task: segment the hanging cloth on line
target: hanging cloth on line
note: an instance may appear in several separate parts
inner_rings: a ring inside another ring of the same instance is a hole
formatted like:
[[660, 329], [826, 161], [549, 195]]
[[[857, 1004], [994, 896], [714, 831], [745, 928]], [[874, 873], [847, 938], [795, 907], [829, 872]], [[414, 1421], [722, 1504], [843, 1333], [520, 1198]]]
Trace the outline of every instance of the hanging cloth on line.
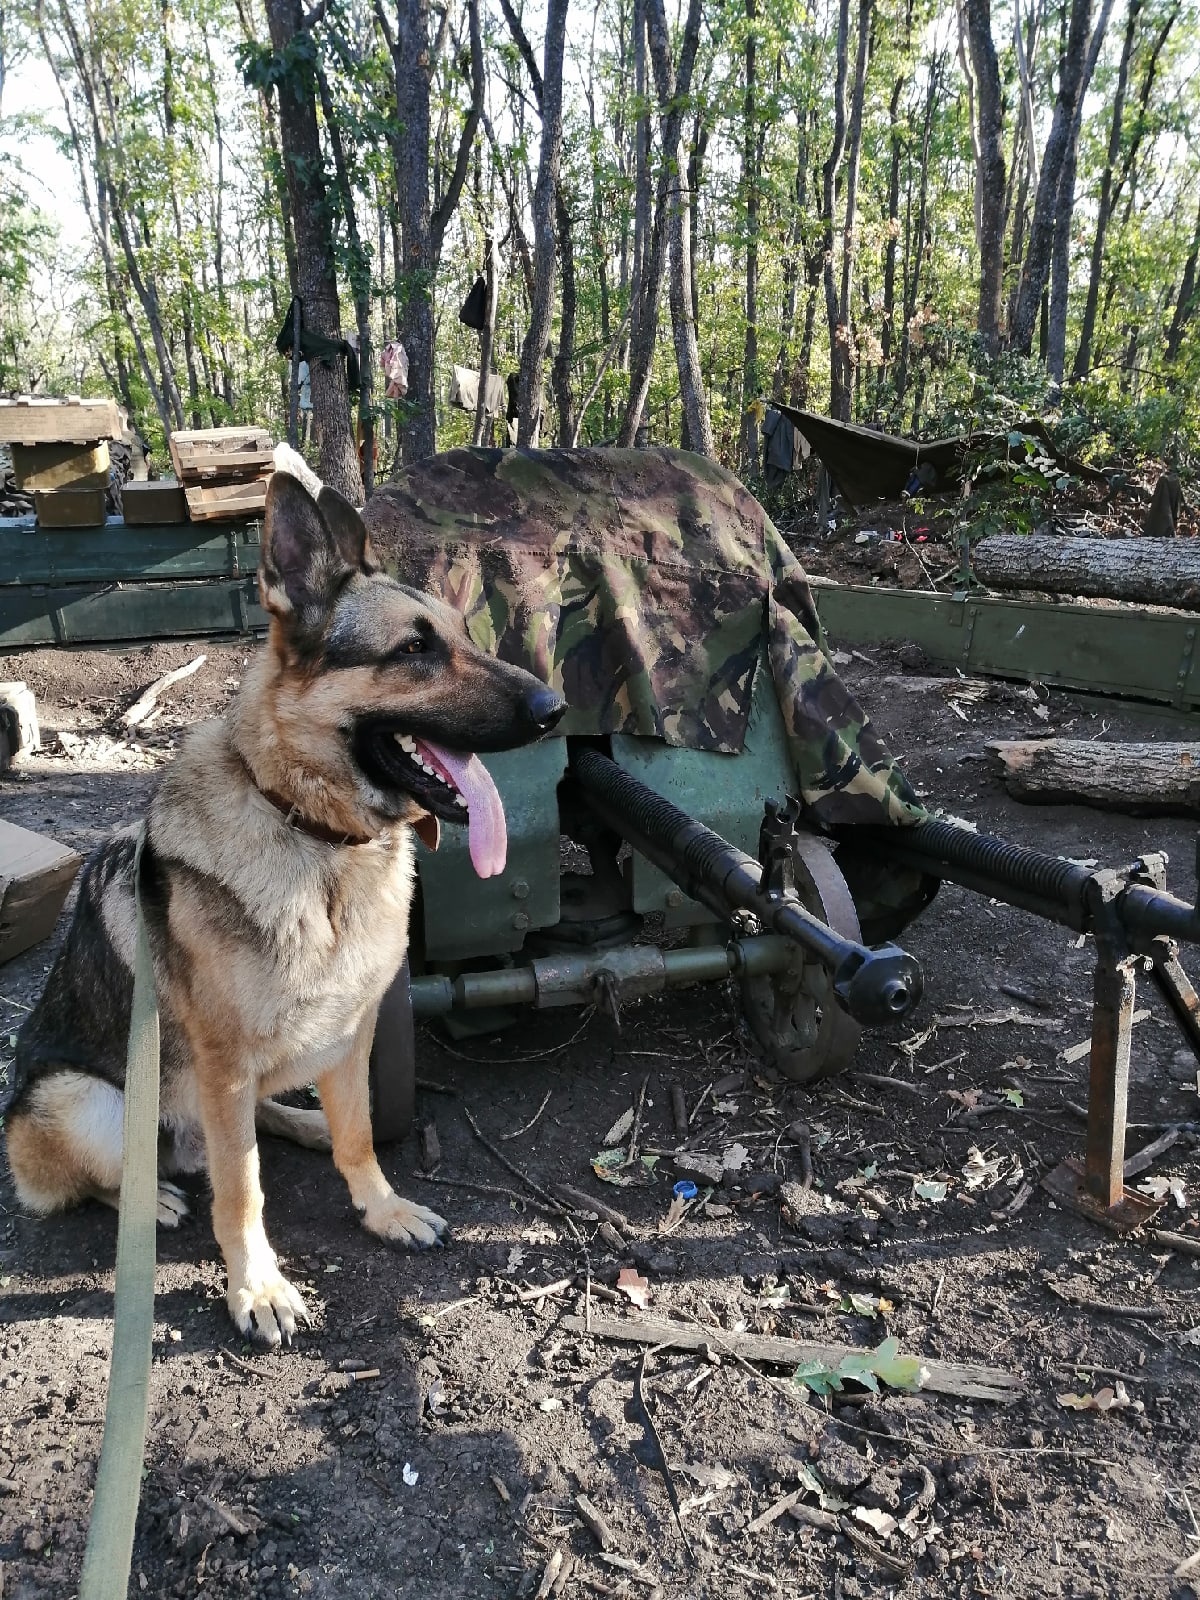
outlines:
[[347, 363], [347, 384], [350, 391], [357, 392], [361, 386], [358, 354], [348, 340], [330, 338], [304, 328], [303, 301], [298, 295], [292, 299], [283, 324], [275, 341], [275, 347], [280, 354], [291, 357], [295, 346], [295, 318], [300, 316], [300, 353], [311, 362], [315, 360], [328, 363], [337, 356], [344, 356]]

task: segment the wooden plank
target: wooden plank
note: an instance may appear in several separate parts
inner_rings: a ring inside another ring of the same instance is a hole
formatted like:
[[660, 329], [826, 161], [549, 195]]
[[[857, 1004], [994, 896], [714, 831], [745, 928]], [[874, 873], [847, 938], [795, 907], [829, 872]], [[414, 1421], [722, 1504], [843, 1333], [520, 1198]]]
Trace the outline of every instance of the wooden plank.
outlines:
[[[647, 1317], [619, 1318], [593, 1314], [590, 1329], [581, 1315], [566, 1315], [558, 1325], [567, 1332], [611, 1340], [695, 1351], [710, 1347], [722, 1354], [728, 1350], [748, 1361], [789, 1368], [814, 1359], [835, 1366], [847, 1356], [859, 1357], [871, 1353], [858, 1346], [726, 1332], [722, 1329]], [[1020, 1398], [1026, 1388], [1021, 1380], [999, 1369], [920, 1358], [926, 1373], [921, 1392], [939, 1393], [1009, 1404]]]
[[207, 474], [217, 475], [224, 479], [237, 474], [269, 475], [273, 467], [274, 456], [272, 448], [237, 450], [189, 450], [180, 452], [181, 476], [185, 482], [191, 482], [194, 478]]
[[70, 443], [85, 445], [123, 436], [122, 417], [116, 402], [109, 399], [66, 400], [20, 397], [0, 401], [0, 442], [27, 445]]
[[273, 446], [270, 431], [260, 428], [231, 428], [181, 430], [172, 434], [169, 441], [170, 453], [177, 477], [186, 482], [199, 470], [224, 470], [221, 466], [195, 467], [197, 459], [207, 462], [225, 455], [256, 455], [265, 459], [261, 464], [269, 467]]
[[252, 574], [258, 568], [260, 528], [257, 522], [235, 523], [214, 530], [189, 524], [130, 527], [114, 519], [82, 540], [77, 533], [38, 528], [32, 518], [0, 520], [0, 594], [8, 586], [63, 583], [110, 582], [130, 583]]
[[175, 584], [24, 586], [0, 588], [0, 650], [19, 650], [41, 645], [111, 644], [157, 638], [183, 638], [236, 635], [266, 629], [268, 619], [258, 603], [256, 579], [243, 578]]
[[265, 510], [268, 479], [263, 478], [246, 483], [195, 486], [184, 485], [190, 520], [194, 522], [260, 514]]

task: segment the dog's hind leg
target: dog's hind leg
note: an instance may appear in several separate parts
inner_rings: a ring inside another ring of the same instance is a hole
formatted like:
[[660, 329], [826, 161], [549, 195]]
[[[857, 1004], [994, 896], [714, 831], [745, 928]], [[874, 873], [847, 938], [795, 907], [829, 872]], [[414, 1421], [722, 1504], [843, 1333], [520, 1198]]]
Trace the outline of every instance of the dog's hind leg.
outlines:
[[375, 1022], [374, 1016], [360, 1029], [344, 1062], [320, 1076], [317, 1086], [330, 1126], [334, 1162], [349, 1186], [352, 1202], [367, 1229], [394, 1244], [421, 1249], [444, 1243], [448, 1228], [446, 1222], [433, 1211], [397, 1195], [388, 1183], [375, 1156], [370, 1118], [369, 1083], [369, 1057]]
[[[119, 1087], [88, 1073], [65, 1070], [46, 1074], [33, 1084], [18, 1109], [6, 1119], [8, 1160], [19, 1200], [33, 1213], [45, 1215], [91, 1198], [115, 1207], [119, 1204], [123, 1148], [124, 1095]], [[157, 1220], [162, 1227], [174, 1227], [189, 1213], [187, 1198], [172, 1184], [159, 1182]]]
[[331, 1133], [325, 1113], [317, 1108], [298, 1108], [267, 1098], [258, 1102], [256, 1109], [256, 1125], [259, 1132], [289, 1140], [305, 1148], [326, 1152], [332, 1149]]

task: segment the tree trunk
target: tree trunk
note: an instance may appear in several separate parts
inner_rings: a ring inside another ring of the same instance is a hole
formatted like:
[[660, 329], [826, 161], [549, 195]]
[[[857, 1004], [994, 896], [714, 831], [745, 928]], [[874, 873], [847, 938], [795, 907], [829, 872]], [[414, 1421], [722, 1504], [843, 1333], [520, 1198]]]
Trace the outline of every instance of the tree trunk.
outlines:
[[838, 343], [848, 335], [840, 325], [837, 289], [834, 271], [834, 215], [838, 174], [845, 149], [846, 133], [846, 84], [848, 67], [849, 0], [839, 0], [834, 99], [834, 128], [830, 153], [823, 167], [822, 217], [823, 227], [823, 277], [830, 352], [831, 387], [831, 413], [836, 402], [839, 371]]
[[1142, 0], [1130, 0], [1113, 104], [1105, 167], [1102, 175], [1087, 294], [1072, 376], [1076, 382], [1086, 377], [1090, 369], [1092, 345], [1094, 337], [1107, 230], [1115, 201], [1113, 190], [1114, 173], [1121, 149], [1124, 107], [1127, 91], [1130, 65]]
[[873, 0], [859, 0], [857, 51], [848, 136], [840, 295], [838, 309], [838, 342], [831, 351], [831, 415], [839, 421], [850, 422], [852, 414], [852, 378], [857, 362], [854, 344], [851, 309], [856, 248], [857, 198], [866, 74], [868, 64]]
[[316, 75], [323, 113], [334, 157], [336, 183], [346, 235], [349, 258], [348, 274], [355, 307], [360, 375], [358, 439], [358, 451], [365, 499], [369, 498], [374, 486], [374, 455], [375, 435], [372, 402], [371, 269], [370, 261], [359, 231], [353, 192], [339, 123], [335, 113], [326, 76], [318, 66]]
[[472, 440], [473, 446], [478, 447], [484, 443], [487, 421], [486, 406], [488, 383], [491, 374], [499, 281], [499, 252], [496, 240], [490, 236], [485, 242], [486, 256], [486, 267], [485, 271], [486, 291], [485, 321], [480, 340], [480, 378]]
[[[1068, 37], [1060, 62], [1058, 93], [1050, 132], [1043, 157], [1010, 338], [1013, 349], [1028, 355], [1049, 273], [1053, 232], [1063, 173], [1070, 145], [1078, 140], [1078, 110], [1087, 86], [1089, 56], [1095, 61], [1088, 48], [1092, 0], [1071, 0]], [[1102, 34], [1102, 23], [1096, 31]]]
[[999, 588], [1093, 597], [1102, 597], [1200, 611], [1200, 543], [1192, 540], [1143, 538], [1127, 540], [1068, 538], [1046, 535], [994, 535], [983, 539], [972, 549], [972, 569], [985, 584]]
[[912, 264], [908, 280], [904, 288], [904, 325], [901, 332], [900, 354], [896, 372], [895, 390], [898, 403], [904, 399], [910, 374], [911, 326], [916, 313], [920, 287], [922, 266], [929, 247], [928, 232], [928, 194], [932, 132], [937, 95], [941, 79], [942, 57], [932, 57], [929, 66], [929, 77], [923, 126], [916, 236], [911, 252]]
[[661, 157], [675, 193], [669, 207], [667, 224], [670, 261], [669, 299], [687, 446], [695, 452], [712, 457], [715, 449], [700, 367], [693, 304], [690, 198], [684, 184], [682, 145], [682, 101], [688, 92], [700, 35], [702, 0], [690, 0], [684, 31], [678, 77], [672, 64], [664, 0], [646, 0], [649, 44], [660, 107]]
[[965, 0], [964, 12], [976, 89], [977, 147], [975, 190], [979, 236], [980, 268], [977, 331], [988, 355], [995, 355], [1000, 348], [1005, 225], [1004, 210], [1006, 175], [1003, 148], [1003, 104], [998, 61], [991, 30], [990, 0]]
[[889, 137], [890, 153], [888, 187], [885, 222], [887, 229], [884, 263], [881, 335], [881, 388], [889, 368], [895, 341], [895, 288], [899, 227], [900, 174], [902, 153], [899, 116], [899, 106], [907, 78], [900, 74], [895, 80], [889, 106]]
[[[296, 61], [296, 40], [305, 31], [300, 0], [266, 0], [272, 46], [277, 59], [294, 63], [277, 84], [280, 134], [296, 237], [299, 293], [302, 300], [305, 328], [325, 338], [342, 338], [328, 198], [326, 190], [312, 79]], [[362, 481], [351, 423], [345, 364], [339, 359], [309, 363], [319, 476], [353, 503], [362, 504]]]
[[555, 254], [555, 205], [562, 151], [563, 127], [562, 77], [568, 0], [548, 0], [542, 76], [542, 131], [538, 175], [533, 197], [534, 279], [530, 321], [522, 351], [519, 381], [518, 445], [532, 444], [541, 418], [543, 391], [542, 367], [550, 334], [553, 309]]
[[1057, 390], [1061, 388], [1065, 364], [1066, 327], [1069, 291], [1071, 224], [1074, 210], [1077, 157], [1086, 91], [1095, 68], [1115, 0], [1102, 0], [1100, 14], [1092, 32], [1061, 174], [1057, 204], [1054, 215], [1045, 356], [1048, 373]]
[[1184, 335], [1196, 309], [1198, 298], [1197, 269], [1200, 258], [1200, 214], [1198, 214], [1187, 259], [1175, 303], [1172, 319], [1166, 335], [1166, 359], [1168, 363], [1174, 362], [1179, 353]]
[[1195, 815], [1200, 812], [1200, 744], [1179, 742], [1125, 743], [1050, 738], [1043, 740], [989, 742], [988, 749], [1001, 761], [1005, 786], [1014, 798], [1041, 804], [1055, 802], [1090, 805], [1097, 808], [1143, 814]]
[[759, 392], [757, 333], [759, 184], [756, 92], [757, 0], [744, 0], [747, 25], [744, 49], [744, 83], [741, 170], [741, 181], [745, 218], [745, 271], [744, 294], [745, 322], [742, 386], [742, 426], [741, 457], [744, 470], [756, 470], [758, 462], [758, 431], [754, 414], [750, 409]]

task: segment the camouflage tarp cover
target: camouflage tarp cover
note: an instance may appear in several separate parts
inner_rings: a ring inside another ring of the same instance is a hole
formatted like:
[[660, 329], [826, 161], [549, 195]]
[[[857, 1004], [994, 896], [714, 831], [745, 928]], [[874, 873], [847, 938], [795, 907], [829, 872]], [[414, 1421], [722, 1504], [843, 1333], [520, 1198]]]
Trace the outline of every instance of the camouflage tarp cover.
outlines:
[[925, 814], [893, 759], [817, 644], [818, 622], [804, 573], [760, 505], [731, 474], [707, 459], [675, 450], [461, 450], [421, 461], [375, 493], [363, 513], [377, 556], [404, 581], [441, 596], [462, 613], [476, 644], [534, 672], [565, 695], [571, 709], [559, 730], [569, 734], [623, 733], [657, 737], [672, 745], [735, 753], [742, 748], [763, 634], [801, 796], [823, 824], [919, 821]]

